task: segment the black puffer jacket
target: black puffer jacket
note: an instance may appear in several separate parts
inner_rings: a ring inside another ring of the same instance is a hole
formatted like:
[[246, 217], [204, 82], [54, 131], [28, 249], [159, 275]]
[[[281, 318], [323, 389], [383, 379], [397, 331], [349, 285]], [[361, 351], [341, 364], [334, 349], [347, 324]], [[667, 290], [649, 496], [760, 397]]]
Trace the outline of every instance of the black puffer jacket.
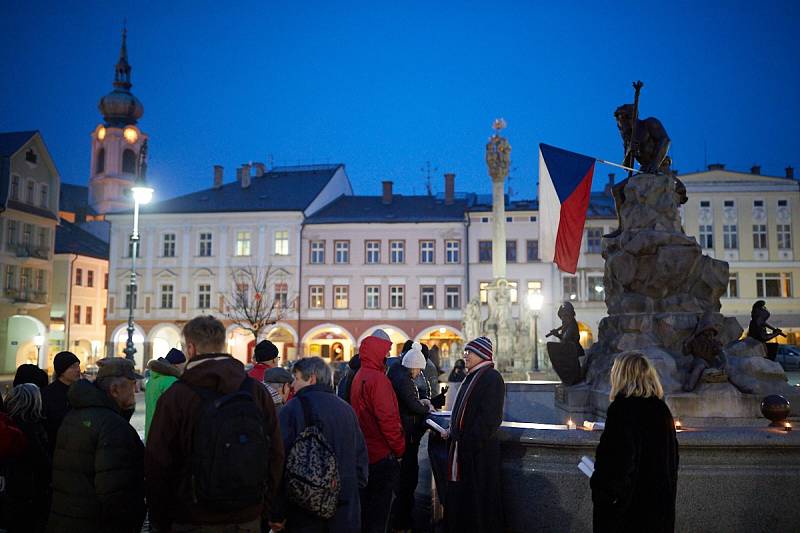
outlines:
[[59, 429], [53, 463], [53, 497], [48, 527], [49, 532], [114, 533], [138, 533], [141, 529], [145, 514], [143, 478], [144, 464], [144, 447], [136, 431], [120, 413], [118, 406], [100, 389], [88, 381], [80, 380], [70, 387], [68, 397], [71, 407]]
[[342, 399], [348, 403], [350, 403], [351, 387], [355, 375], [361, 367], [361, 363], [359, 354], [356, 354], [348, 363], [348, 367], [347, 371], [340, 381], [337, 390], [337, 395]]
[[408, 368], [400, 364], [395, 364], [389, 369], [388, 376], [397, 397], [400, 416], [407, 443], [411, 442], [418, 443], [424, 431], [423, 423], [425, 415], [429, 412], [428, 408], [420, 402], [418, 390]]

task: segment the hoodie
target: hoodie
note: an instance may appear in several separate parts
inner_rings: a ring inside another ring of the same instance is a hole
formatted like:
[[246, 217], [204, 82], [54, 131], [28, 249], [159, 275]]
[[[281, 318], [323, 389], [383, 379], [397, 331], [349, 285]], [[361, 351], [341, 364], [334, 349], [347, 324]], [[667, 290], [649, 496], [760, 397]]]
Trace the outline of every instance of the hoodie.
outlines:
[[148, 361], [148, 367], [150, 374], [145, 391], [146, 408], [145, 419], [145, 441], [147, 436], [154, 412], [159, 398], [180, 376], [180, 369], [174, 366], [162, 358]]

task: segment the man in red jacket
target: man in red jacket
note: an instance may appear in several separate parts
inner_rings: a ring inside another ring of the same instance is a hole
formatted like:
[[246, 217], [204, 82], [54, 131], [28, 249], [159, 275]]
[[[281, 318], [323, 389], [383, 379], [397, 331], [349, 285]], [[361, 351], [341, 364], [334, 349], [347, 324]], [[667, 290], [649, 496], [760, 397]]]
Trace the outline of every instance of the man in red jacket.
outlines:
[[393, 492], [400, 470], [400, 461], [405, 451], [405, 442], [396, 395], [384, 369], [385, 361], [391, 347], [389, 336], [380, 328], [370, 336], [364, 339], [359, 348], [361, 367], [355, 376], [351, 388], [351, 404], [355, 412], [366, 443], [369, 460], [369, 479], [367, 487], [361, 491], [362, 531], [370, 533], [385, 533], [389, 515]]

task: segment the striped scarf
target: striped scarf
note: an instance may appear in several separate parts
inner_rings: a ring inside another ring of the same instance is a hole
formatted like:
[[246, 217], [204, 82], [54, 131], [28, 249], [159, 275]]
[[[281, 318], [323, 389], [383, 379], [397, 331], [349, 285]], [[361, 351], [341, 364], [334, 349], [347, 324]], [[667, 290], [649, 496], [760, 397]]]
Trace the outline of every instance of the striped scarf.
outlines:
[[[450, 427], [458, 429], [458, 438], [451, 443], [448, 459], [448, 480], [456, 482], [461, 481], [461, 467], [459, 463], [458, 452], [458, 446], [463, 428], [464, 417], [470, 397], [476, 383], [485, 372], [487, 370], [494, 367], [494, 363], [489, 360], [480, 363], [469, 370], [465, 382], [460, 388], [455, 402], [455, 406], [451, 416]], [[465, 383], [468, 379], [470, 383]]]

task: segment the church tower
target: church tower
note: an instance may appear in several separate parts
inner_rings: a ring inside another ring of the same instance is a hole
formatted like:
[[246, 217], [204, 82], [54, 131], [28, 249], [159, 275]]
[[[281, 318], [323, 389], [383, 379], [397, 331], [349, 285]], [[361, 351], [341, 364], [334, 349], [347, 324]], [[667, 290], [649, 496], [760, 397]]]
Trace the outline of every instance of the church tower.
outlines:
[[126, 41], [127, 29], [123, 28], [120, 55], [116, 67], [112, 91], [100, 99], [98, 107], [104, 119], [104, 123], [97, 126], [91, 135], [92, 141], [89, 187], [89, 205], [100, 214], [132, 208], [132, 201], [126, 191], [134, 185], [140, 158], [145, 156], [147, 136], [137, 126], [137, 121], [142, 117], [144, 110], [142, 103], [131, 93], [131, 67], [128, 62]]

